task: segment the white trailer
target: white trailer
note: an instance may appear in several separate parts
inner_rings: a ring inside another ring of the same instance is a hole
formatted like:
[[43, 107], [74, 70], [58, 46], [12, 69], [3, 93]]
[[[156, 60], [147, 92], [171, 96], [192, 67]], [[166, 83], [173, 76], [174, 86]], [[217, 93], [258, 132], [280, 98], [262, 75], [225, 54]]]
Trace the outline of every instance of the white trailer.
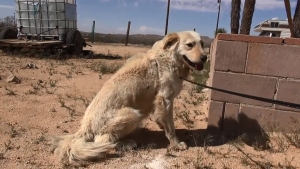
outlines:
[[12, 28], [8, 28], [4, 29], [0, 32], [0, 46], [23, 47], [48, 48], [65, 48], [69, 53], [74, 54], [80, 54], [86, 45], [86, 41], [82, 38], [81, 34], [77, 28], [77, 9], [76, 0], [15, 0], [15, 6], [17, 26], [17, 30]]

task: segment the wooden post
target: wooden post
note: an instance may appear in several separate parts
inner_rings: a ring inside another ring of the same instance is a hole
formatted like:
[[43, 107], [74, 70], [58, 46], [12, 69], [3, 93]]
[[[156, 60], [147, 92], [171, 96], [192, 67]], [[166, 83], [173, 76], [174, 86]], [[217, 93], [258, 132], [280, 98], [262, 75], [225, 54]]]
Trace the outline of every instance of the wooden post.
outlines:
[[16, 26], [16, 22], [15, 13], [17, 12], [14, 12], [14, 23], [13, 21], [14, 26]]
[[125, 46], [129, 45], [128, 44], [129, 38], [130, 29], [131, 21], [128, 21], [128, 24], [126, 36]]
[[285, 5], [286, 13], [288, 20], [290, 30], [291, 36], [292, 37], [294, 37], [294, 28], [292, 19], [291, 15], [291, 11], [290, 2], [289, 0], [284, 0]]
[[167, 13], [166, 19], [165, 32], [165, 36], [167, 34], [168, 30], [168, 24], [169, 16], [170, 4], [170, 0], [168, 0]]
[[93, 21], [92, 32], [92, 43], [94, 43], [95, 33], [95, 21]]

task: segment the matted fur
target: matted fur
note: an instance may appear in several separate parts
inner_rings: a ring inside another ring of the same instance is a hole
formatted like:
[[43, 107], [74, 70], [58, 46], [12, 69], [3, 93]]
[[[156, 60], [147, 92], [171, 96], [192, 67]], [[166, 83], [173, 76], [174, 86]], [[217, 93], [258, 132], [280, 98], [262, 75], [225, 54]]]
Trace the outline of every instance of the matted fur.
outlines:
[[54, 137], [52, 143], [55, 147], [55, 155], [64, 163], [72, 163], [100, 158], [105, 156], [107, 152], [115, 148], [116, 144], [119, 140], [135, 130], [138, 126], [140, 122], [150, 114], [153, 113], [158, 125], [163, 128], [172, 148], [183, 150], [188, 148], [185, 143], [179, 141], [175, 133], [173, 117], [173, 100], [180, 92], [182, 88], [182, 80], [179, 76], [187, 78], [192, 67], [184, 60], [183, 55], [191, 62], [204, 65], [200, 57], [203, 53], [203, 49], [200, 42], [200, 34], [190, 31], [184, 32], [178, 32], [169, 34], [156, 44], [152, 49], [145, 53], [139, 53], [114, 74], [103, 86], [88, 107], [81, 122], [81, 127], [75, 134], [63, 136]]

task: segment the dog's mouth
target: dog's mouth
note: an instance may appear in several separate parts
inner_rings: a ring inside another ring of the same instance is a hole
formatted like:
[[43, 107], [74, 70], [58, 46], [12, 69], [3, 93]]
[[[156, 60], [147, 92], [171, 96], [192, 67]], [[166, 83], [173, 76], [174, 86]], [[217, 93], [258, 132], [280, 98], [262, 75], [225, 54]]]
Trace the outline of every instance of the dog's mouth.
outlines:
[[203, 67], [203, 63], [199, 62], [201, 63], [195, 63], [191, 61], [184, 55], [183, 56], [183, 57], [186, 63], [191, 67], [195, 69], [201, 71], [199, 70], [203, 70], [204, 66]]

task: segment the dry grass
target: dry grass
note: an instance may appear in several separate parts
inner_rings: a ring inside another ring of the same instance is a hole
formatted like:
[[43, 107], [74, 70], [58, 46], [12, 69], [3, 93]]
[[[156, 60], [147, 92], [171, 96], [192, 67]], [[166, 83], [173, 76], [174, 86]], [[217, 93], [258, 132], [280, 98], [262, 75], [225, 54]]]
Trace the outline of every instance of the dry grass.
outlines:
[[[124, 51], [123, 55], [113, 53], [113, 49], [117, 51], [116, 46], [103, 53], [97, 54], [103, 58], [91, 59], [76, 58], [59, 60], [33, 56], [27, 57], [16, 55], [14, 57], [0, 56], [0, 76], [4, 78], [12, 73], [23, 79], [21, 84], [7, 84], [5, 80], [0, 80], [0, 91], [2, 95], [0, 101], [8, 105], [2, 105], [0, 112], [0, 124], [5, 124], [10, 130], [3, 132], [0, 126], [0, 135], [1, 139], [0, 146], [0, 167], [5, 168], [17, 168], [21, 166], [25, 168], [71, 168], [67, 166], [61, 167], [54, 160], [47, 141], [53, 135], [69, 133], [73, 133], [78, 129], [83, 113], [93, 98], [106, 80], [122, 66], [125, 61], [122, 57], [130, 56], [130, 51]], [[178, 152], [167, 149], [168, 143], [162, 130], [159, 129], [150, 116], [141, 126], [140, 129], [127, 140], [120, 142], [116, 151], [107, 157], [114, 155], [118, 157], [96, 163], [91, 163], [83, 168], [186, 168], [216, 168], [220, 169], [233, 168], [284, 168], [288, 169], [299, 168], [300, 150], [300, 124], [296, 119], [292, 125], [293, 132], [288, 134], [277, 131], [276, 124], [273, 124], [274, 132], [263, 132], [249, 144], [249, 140], [254, 138], [245, 133], [233, 140], [229, 140], [224, 136], [211, 134], [206, 131], [207, 117], [207, 94], [200, 87], [186, 83], [184, 89], [174, 103], [174, 118], [178, 136], [182, 141], [186, 141], [190, 147], [187, 151]], [[205, 67], [204, 73], [194, 72], [190, 77], [199, 83], [205, 83], [209, 77], [209, 62]], [[20, 69], [30, 62], [36, 63], [39, 69]]]
[[113, 65], [109, 65], [106, 63], [102, 61], [97, 62], [93, 63], [87, 68], [89, 68], [94, 71], [102, 74], [112, 74], [116, 72], [122, 65], [122, 64]]

